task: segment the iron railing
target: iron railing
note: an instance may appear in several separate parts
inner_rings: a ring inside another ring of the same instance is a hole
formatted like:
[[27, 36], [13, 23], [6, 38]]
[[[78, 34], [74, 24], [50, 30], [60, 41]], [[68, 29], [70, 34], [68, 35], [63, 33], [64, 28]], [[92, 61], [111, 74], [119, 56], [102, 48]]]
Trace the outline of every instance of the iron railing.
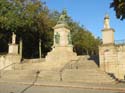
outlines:
[[125, 40], [115, 40], [115, 45], [125, 45]]

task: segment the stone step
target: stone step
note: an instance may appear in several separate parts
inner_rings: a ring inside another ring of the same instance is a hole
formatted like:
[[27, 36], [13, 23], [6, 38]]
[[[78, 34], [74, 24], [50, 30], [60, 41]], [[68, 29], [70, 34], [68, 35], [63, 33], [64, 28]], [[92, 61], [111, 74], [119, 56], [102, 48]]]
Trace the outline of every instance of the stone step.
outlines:
[[65, 82], [69, 82], [73, 83], [71, 82], [84, 83], [103, 83], [101, 84], [106, 83], [114, 83], [115, 81], [108, 80], [110, 81], [106, 80], [100, 80], [102, 81], [98, 80], [73, 80], [69, 79], [71, 80], [62, 80]]
[[[82, 74], [84, 74], [87, 75], [85, 74], [90, 75], [99, 75], [103, 76], [101, 75], [106, 76], [108, 75], [104, 72], [96, 70], [87, 70], [75, 69], [66, 69], [66, 71], [65, 69], [63, 73], [68, 73], [66, 72], [71, 73]], [[79, 72], [80, 73], [78, 73], [78, 72]]]
[[84, 82], [89, 82], [87, 81], [96, 82], [114, 82], [114, 80], [105, 73], [100, 73], [102, 72], [96, 71], [97, 72], [89, 70], [91, 72], [87, 73], [86, 71], [82, 70], [65, 70], [63, 74], [63, 77], [64, 81], [70, 82], [74, 82], [72, 81], [77, 82], [81, 81]]
[[[14, 79], [12, 80], [16, 79], [14, 80], [28, 79], [34, 79], [36, 76], [36, 71], [32, 70], [17, 70], [19, 71], [15, 70], [17, 71], [3, 71], [6, 73], [2, 73], [2, 74], [1, 78], [4, 79]], [[59, 74], [60, 76], [59, 72], [55, 71], [40, 71], [39, 78], [39, 79], [44, 80], [50, 80], [59, 81], [60, 77]]]
[[[77, 61], [72, 61], [70, 62], [72, 63], [64, 62], [60, 62], [60, 64], [57, 63], [59, 62], [52, 62], [50, 65], [50, 62], [46, 63], [44, 62], [34, 63], [32, 62], [20, 64], [20, 70], [12, 70], [4, 71], [0, 74], [2, 74], [2, 79], [5, 80], [34, 80], [35, 76], [36, 78], [36, 73], [39, 69], [40, 73], [39, 76], [39, 80], [48, 81], [58, 81], [62, 78], [63, 81], [68, 82], [85, 82], [102, 83], [107, 83], [114, 82], [114, 80], [104, 72], [101, 71], [95, 63], [94, 61], [90, 60], [89, 61], [87, 56], [85, 57], [79, 59], [81, 60]], [[60, 74], [60, 71], [67, 63], [69, 64], [68, 67], [66, 67]], [[75, 68], [78, 66], [78, 69]], [[72, 70], [71, 68], [72, 66]], [[49, 69], [46, 69], [47, 68]]]

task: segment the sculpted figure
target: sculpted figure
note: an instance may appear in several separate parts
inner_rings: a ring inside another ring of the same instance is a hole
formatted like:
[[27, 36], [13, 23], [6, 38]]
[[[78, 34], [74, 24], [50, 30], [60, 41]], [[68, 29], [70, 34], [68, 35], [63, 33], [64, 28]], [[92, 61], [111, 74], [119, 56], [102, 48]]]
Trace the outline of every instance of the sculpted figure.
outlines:
[[58, 44], [59, 44], [60, 40], [60, 36], [59, 33], [56, 33], [55, 36], [55, 43]]
[[66, 18], [68, 17], [67, 14], [66, 10], [64, 9], [62, 12], [61, 16], [59, 18], [59, 22], [58, 20], [57, 24], [66, 23]]
[[109, 29], [110, 27], [109, 20], [109, 16], [106, 14], [104, 21], [104, 28]]
[[72, 44], [71, 34], [69, 32], [68, 37], [68, 44]]
[[16, 35], [13, 31], [12, 36], [12, 44], [16, 44]]

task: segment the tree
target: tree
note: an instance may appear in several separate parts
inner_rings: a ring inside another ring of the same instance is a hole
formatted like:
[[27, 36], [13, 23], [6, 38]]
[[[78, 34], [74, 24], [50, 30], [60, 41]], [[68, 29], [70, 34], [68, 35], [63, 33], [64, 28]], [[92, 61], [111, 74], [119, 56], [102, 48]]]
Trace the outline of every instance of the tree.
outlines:
[[5, 44], [6, 44], [6, 47], [11, 39], [11, 33], [14, 32], [16, 33], [17, 37], [17, 43], [19, 43], [19, 38], [22, 38], [23, 42], [23, 57], [27, 58], [36, 57], [37, 57], [39, 53], [38, 52], [38, 44], [40, 37], [42, 41], [42, 52], [44, 56], [51, 48], [51, 44], [52, 40], [51, 41], [52, 35], [52, 26], [53, 24], [51, 20], [48, 16], [49, 15], [49, 11], [46, 5], [45, 5], [41, 2], [38, 1], [40, 0], [35, 0], [35, 2], [30, 2], [33, 0], [28, 0], [28, 2], [24, 2], [27, 0], [0, 0], [0, 10], [1, 8], [0, 15], [0, 40], [2, 43], [0, 43], [0, 51], [2, 52], [6, 50], [7, 52], [7, 46], [6, 49], [1, 48], [4, 47], [5, 47]]
[[116, 14], [116, 17], [121, 20], [125, 19], [125, 0], [113, 0], [113, 2], [111, 2], [110, 7], [111, 8], [113, 8]]
[[[17, 36], [17, 42], [15, 43], [19, 43], [19, 41], [20, 37], [23, 43], [23, 50], [22, 54], [24, 58], [32, 58], [39, 57], [39, 50], [42, 50], [40, 51], [42, 55], [42, 56], [46, 56], [47, 52], [51, 50], [51, 47], [53, 43], [53, 31], [52, 27], [55, 26], [58, 20], [61, 13], [60, 13], [57, 11], [50, 11], [46, 5], [42, 2], [39, 0], [0, 0], [0, 44], [0, 52], [8, 51], [7, 50], [8, 44], [11, 39], [11, 36], [12, 32], [15, 32]], [[66, 20], [69, 27], [71, 31], [72, 38], [74, 49], [77, 53], [78, 54], [92, 54], [93, 49], [95, 52], [98, 48], [98, 40], [87, 30], [83, 27], [78, 24], [80, 23], [75, 22], [68, 16]], [[41, 43], [41, 49], [39, 49], [39, 45]], [[41, 40], [41, 42], [39, 43], [39, 40]]]

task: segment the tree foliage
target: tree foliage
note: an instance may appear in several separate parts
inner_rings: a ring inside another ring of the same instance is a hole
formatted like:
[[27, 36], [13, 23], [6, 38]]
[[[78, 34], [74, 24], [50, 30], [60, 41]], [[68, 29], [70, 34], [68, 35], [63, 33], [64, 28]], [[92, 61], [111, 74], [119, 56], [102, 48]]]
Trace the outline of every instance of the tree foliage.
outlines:
[[116, 16], [117, 18], [122, 20], [125, 19], [125, 0], [113, 0], [113, 1], [110, 5], [111, 9], [112, 7], [116, 13]]
[[[44, 57], [47, 53], [47, 52], [51, 50], [51, 47], [53, 43], [53, 31], [52, 27], [56, 24], [59, 18], [60, 14], [58, 11], [50, 11], [46, 5], [38, 0], [33, 0], [35, 1], [29, 0], [0, 0], [0, 52], [7, 52], [8, 44], [9, 43], [11, 42], [11, 38], [12, 32], [15, 32], [17, 36], [17, 42], [15, 43], [19, 43], [20, 38], [22, 39], [23, 43], [23, 57], [26, 58], [31, 58], [38, 57], [39, 55], [39, 41], [41, 38], [41, 46], [42, 54]], [[90, 31], [86, 30], [85, 28], [80, 26], [77, 22], [74, 22], [68, 15], [67, 21], [71, 31], [74, 48], [74, 51], [76, 51], [78, 55], [79, 54], [97, 54], [98, 52], [98, 45], [100, 44], [100, 40], [95, 38]]]

